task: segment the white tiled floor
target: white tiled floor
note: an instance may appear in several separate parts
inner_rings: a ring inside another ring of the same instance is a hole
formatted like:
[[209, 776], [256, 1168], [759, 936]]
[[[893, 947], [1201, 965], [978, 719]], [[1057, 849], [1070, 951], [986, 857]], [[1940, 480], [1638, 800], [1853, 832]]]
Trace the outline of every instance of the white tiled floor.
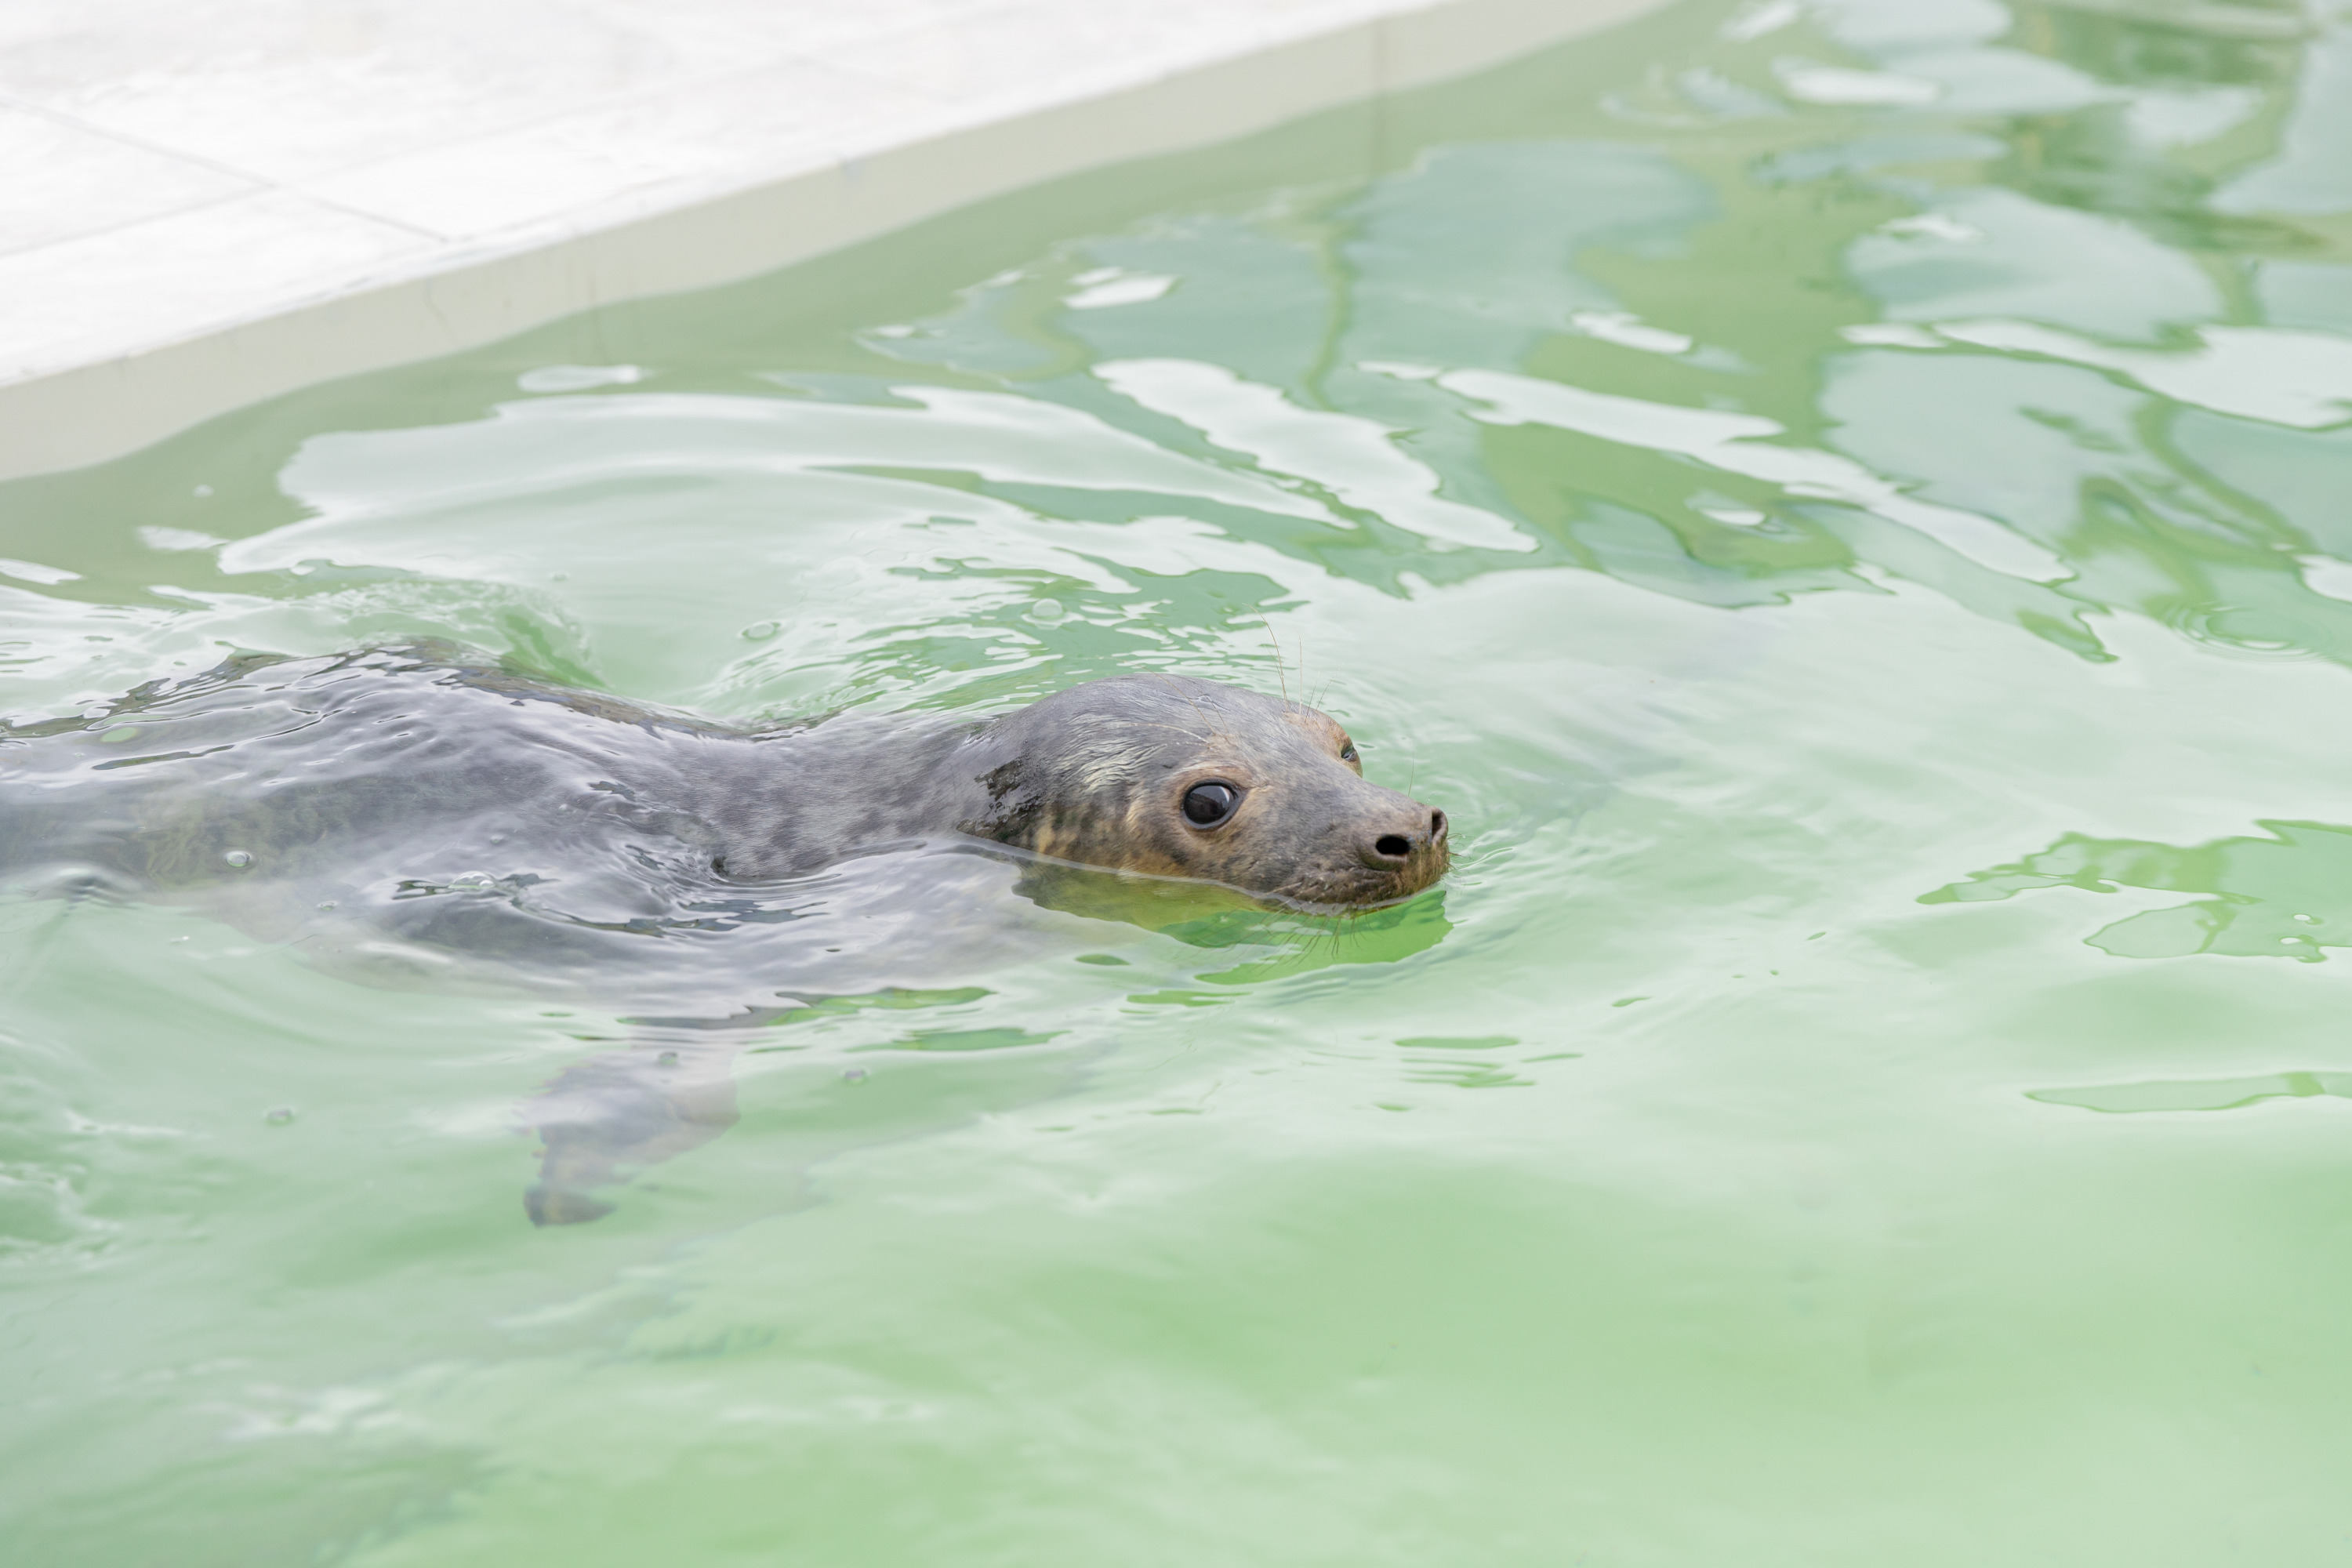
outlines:
[[110, 347], [120, 352], [268, 310], [282, 299], [301, 299], [327, 282], [355, 278], [428, 247], [415, 233], [371, 217], [326, 207], [281, 190], [266, 189], [148, 220], [0, 256], [0, 339], [16, 356], [58, 361]]
[[223, 200], [257, 189], [256, 183], [224, 171], [151, 150], [39, 113], [0, 107], [0, 254], [28, 250], [193, 206]]
[[605, 105], [352, 164], [302, 183], [308, 195], [441, 237], [483, 237], [583, 213], [619, 195], [672, 183], [686, 187], [723, 181], [737, 171], [783, 168], [806, 160], [834, 161], [866, 142], [921, 122], [935, 106], [919, 94], [810, 62], [786, 61], [628, 98]]
[[[1073, 102], [1396, 13], [1476, 9], [1460, 0], [7, 0], [0, 5], [0, 390], [117, 361], [301, 307], [608, 227], [622, 220], [832, 167], [951, 131]], [[1656, 0], [1477, 0], [1537, 17], [1640, 9]]]

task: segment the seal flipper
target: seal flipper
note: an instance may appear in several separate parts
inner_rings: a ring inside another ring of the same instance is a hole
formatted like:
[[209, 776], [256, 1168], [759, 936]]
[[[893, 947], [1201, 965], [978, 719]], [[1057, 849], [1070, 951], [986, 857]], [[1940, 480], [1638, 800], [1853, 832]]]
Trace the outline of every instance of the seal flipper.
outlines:
[[594, 1196], [593, 1190], [621, 1182], [635, 1172], [693, 1149], [715, 1138], [737, 1121], [731, 1064], [740, 1047], [650, 1042], [593, 1057], [565, 1070], [523, 1108], [523, 1115], [543, 1141], [540, 1178], [524, 1194], [524, 1209], [535, 1226], [583, 1223], [612, 1213], [613, 1205]]

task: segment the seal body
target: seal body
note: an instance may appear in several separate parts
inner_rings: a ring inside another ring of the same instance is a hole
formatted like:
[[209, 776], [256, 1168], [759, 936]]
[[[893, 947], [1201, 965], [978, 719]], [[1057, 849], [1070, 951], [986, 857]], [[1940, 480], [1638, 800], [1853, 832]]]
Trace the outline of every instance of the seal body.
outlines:
[[607, 928], [673, 919], [682, 894], [776, 882], [893, 846], [957, 835], [1084, 866], [1214, 882], [1264, 899], [1308, 906], [1359, 907], [1406, 898], [1434, 882], [1448, 863], [1444, 814], [1362, 779], [1352, 743], [1336, 721], [1305, 706], [1189, 677], [1137, 674], [1094, 681], [985, 721], [922, 715], [845, 715], [778, 726], [732, 727], [542, 681], [436, 645], [310, 659], [241, 658], [183, 682], [152, 684], [98, 715], [0, 732], [0, 867], [94, 879], [135, 894], [260, 879], [410, 900], [471, 882], [511, 882], [518, 899], [559, 897], [562, 919]]
[[376, 984], [534, 989], [687, 1015], [625, 1019], [634, 1037], [567, 1068], [520, 1110], [544, 1145], [524, 1208], [539, 1225], [592, 1219], [610, 1207], [598, 1192], [714, 1137], [734, 1120], [730, 1063], [767, 1024], [826, 998], [915, 997], [960, 941], [985, 945], [1012, 910], [986, 892], [991, 855], [1024, 862], [1015, 891], [1066, 915], [1073, 866], [1212, 883], [1285, 905], [1345, 909], [1390, 902], [1427, 888], [1447, 865], [1444, 814], [1363, 780], [1346, 732], [1317, 710], [1207, 681], [1157, 675], [1099, 679], [992, 719], [853, 714], [781, 725], [729, 726], [538, 679], [439, 644], [316, 658], [240, 658], [185, 680], [152, 683], [97, 714], [0, 730], [0, 886], [188, 902]]

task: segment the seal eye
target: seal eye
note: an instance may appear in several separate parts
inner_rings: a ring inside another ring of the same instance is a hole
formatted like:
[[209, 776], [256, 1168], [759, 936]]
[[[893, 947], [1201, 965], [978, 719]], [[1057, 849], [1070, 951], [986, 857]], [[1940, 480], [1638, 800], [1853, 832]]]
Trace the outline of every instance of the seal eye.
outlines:
[[1344, 744], [1339, 754], [1340, 760], [1351, 763], [1359, 761], [1359, 753], [1354, 744], [1350, 742]]
[[1216, 826], [1229, 817], [1238, 804], [1240, 793], [1234, 785], [1221, 782], [1211, 782], [1193, 785], [1183, 797], [1182, 809], [1186, 819], [1196, 826], [1208, 827]]

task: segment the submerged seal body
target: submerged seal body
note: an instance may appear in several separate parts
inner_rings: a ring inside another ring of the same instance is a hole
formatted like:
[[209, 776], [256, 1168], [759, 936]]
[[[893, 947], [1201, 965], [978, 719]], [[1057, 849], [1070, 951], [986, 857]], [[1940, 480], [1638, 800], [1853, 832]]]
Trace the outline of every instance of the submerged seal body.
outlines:
[[1157, 673], [1097, 679], [990, 720], [854, 714], [768, 729], [725, 726], [537, 679], [436, 645], [305, 659], [246, 657], [184, 681], [152, 683], [100, 714], [0, 731], [0, 868], [78, 869], [134, 893], [272, 876], [362, 888], [370, 872], [390, 872], [413, 896], [527, 864], [520, 889], [562, 883], [567, 918], [625, 925], [676, 902], [677, 888], [774, 882], [894, 845], [959, 835], [1077, 865], [1210, 882], [1286, 904], [1354, 909], [1407, 898], [1436, 881], [1449, 861], [1444, 813], [1363, 779], [1351, 741], [1337, 722], [1311, 708], [1206, 680]]

